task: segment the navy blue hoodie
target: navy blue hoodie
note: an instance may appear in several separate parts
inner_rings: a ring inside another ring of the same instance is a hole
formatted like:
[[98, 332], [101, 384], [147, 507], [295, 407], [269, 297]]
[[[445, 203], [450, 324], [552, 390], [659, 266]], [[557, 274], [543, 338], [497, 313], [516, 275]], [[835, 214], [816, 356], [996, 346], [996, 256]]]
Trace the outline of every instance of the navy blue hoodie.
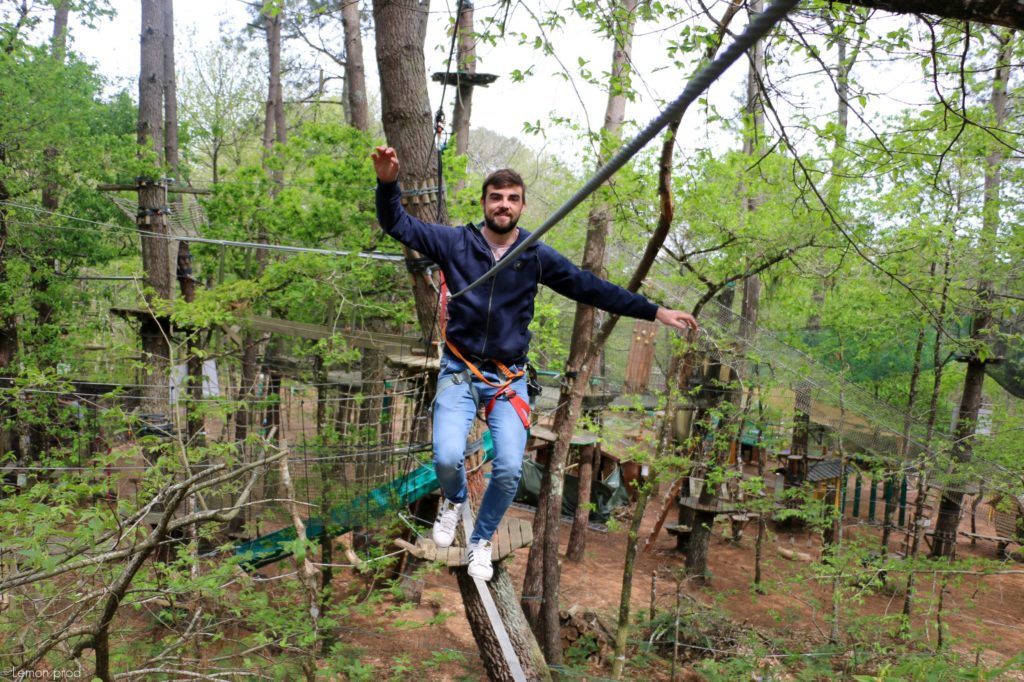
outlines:
[[[462, 353], [512, 364], [525, 362], [531, 336], [528, 327], [533, 317], [538, 284], [542, 284], [571, 299], [616, 314], [649, 320], [655, 319], [658, 307], [644, 297], [601, 279], [590, 272], [580, 269], [552, 248], [536, 241], [496, 276], [449, 303], [447, 337]], [[401, 193], [398, 183], [378, 182], [376, 200], [378, 221], [386, 233], [439, 264], [450, 292], [458, 292], [488, 271], [496, 262], [483, 234], [476, 226], [450, 227], [428, 223], [409, 215], [401, 205]], [[516, 246], [530, 234], [520, 227]]]

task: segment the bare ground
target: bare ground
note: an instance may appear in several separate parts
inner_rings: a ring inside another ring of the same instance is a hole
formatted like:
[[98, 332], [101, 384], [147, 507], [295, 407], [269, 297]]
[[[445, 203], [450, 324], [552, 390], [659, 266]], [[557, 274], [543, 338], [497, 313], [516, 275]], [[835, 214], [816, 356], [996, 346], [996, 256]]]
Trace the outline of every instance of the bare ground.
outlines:
[[[820, 558], [820, 540], [803, 529], [784, 530], [771, 523], [763, 554], [763, 595], [753, 591], [755, 524], [751, 524], [738, 543], [728, 538], [728, 525], [717, 524], [709, 552], [710, 585], [684, 583], [679, 597], [684, 613], [683, 627], [700, 630], [703, 624], [684, 621], [697, 604], [708, 608], [705, 614], [719, 613], [770, 651], [797, 653], [795, 659], [766, 655], [761, 670], [774, 670], [774, 679], [788, 679], [786, 671], [816, 656], [829, 656], [834, 668], [867, 673], [879, 660], [865, 668], [850, 651], [897, 645], [898, 618], [903, 609], [905, 574], [890, 573], [885, 587], [868, 591], [853, 581], [844, 582], [841, 639], [846, 655], [831, 656], [827, 649], [831, 623], [831, 582], [814, 578], [816, 564], [785, 559], [779, 548]], [[957, 574], [946, 581], [941, 612], [937, 600], [944, 581], [933, 573], [920, 574], [909, 638], [898, 645], [926, 658], [939, 647], [938, 622], [943, 624], [943, 646], [963, 654], [967, 660], [994, 666], [1024, 651], [1024, 565], [1010, 561], [1002, 565], [1003, 574], [981, 576]], [[385, 675], [397, 668], [390, 679], [486, 679], [462, 606], [454, 578], [443, 570], [425, 576], [423, 601], [416, 608], [359, 620], [345, 636]], [[563, 559], [560, 602], [563, 609], [575, 605], [598, 614], [608, 627], [614, 627], [622, 586], [626, 536], [625, 527], [609, 532], [589, 531], [585, 558], [578, 564]], [[677, 583], [684, 556], [675, 550], [675, 539], [662, 530], [652, 547], [638, 558], [631, 601], [633, 615], [647, 616], [653, 596], [659, 614], [675, 612]], [[681, 649], [675, 679], [702, 679], [687, 661], [706, 656], [726, 658], [733, 652], [747, 653], [751, 650], [714, 638], [722, 633], [705, 620], [706, 646]], [[668, 659], [655, 660], [634, 647], [624, 679], [672, 679]], [[581, 675], [595, 680], [607, 677], [611, 668], [584, 658], [581, 651], [569, 651], [569, 658]], [[879, 542], [880, 529], [848, 518], [847, 542]], [[995, 543], [979, 540], [976, 545], [961, 541], [959, 556], [997, 559]], [[516, 585], [521, 585], [528, 550], [523, 549], [507, 565]], [[659, 504], [652, 502], [644, 519], [642, 538], [653, 528]], [[570, 527], [563, 523], [561, 537], [563, 558]], [[979, 518], [979, 533], [993, 532], [987, 519]], [[513, 508], [510, 515], [531, 519], [529, 510]], [[1000, 679], [1024, 679], [1024, 674], [1009, 672]], [[890, 548], [897, 549], [903, 537], [895, 535]], [[413, 671], [399, 670], [410, 661]], [[875, 574], [866, 567], [862, 576]]]

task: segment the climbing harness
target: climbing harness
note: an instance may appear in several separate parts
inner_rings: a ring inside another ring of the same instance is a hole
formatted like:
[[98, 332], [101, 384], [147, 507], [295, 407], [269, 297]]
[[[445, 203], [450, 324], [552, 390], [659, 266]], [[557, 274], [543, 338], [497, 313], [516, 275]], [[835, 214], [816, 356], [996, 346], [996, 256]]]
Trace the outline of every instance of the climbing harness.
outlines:
[[[469, 383], [472, 392], [472, 375], [496, 390], [493, 396], [485, 407], [485, 417], [489, 417], [500, 397], [504, 397], [517, 414], [525, 429], [530, 429], [530, 404], [511, 387], [513, 382], [526, 375], [526, 370], [521, 368], [513, 371], [499, 360], [491, 359], [486, 361], [494, 365], [504, 378], [504, 381], [495, 382], [487, 378], [475, 364], [465, 357], [461, 351], [449, 340], [446, 333], [447, 319], [447, 307], [449, 293], [443, 273], [440, 275], [440, 299], [438, 304], [441, 337], [449, 351], [466, 366], [468, 370], [445, 377], [452, 384]], [[439, 384], [438, 393], [449, 384], [443, 380]]]

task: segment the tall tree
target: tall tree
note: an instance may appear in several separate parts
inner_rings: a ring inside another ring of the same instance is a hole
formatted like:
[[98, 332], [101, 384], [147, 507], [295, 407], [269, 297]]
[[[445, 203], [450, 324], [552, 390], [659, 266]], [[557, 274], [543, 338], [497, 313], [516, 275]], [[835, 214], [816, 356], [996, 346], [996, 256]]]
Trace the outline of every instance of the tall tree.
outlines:
[[[577, 304], [569, 356], [563, 374], [558, 406], [554, 417], [555, 445], [547, 467], [542, 495], [546, 502], [545, 514], [535, 517], [534, 528], [535, 541], [530, 550], [524, 594], [536, 594], [537, 575], [543, 575], [543, 599], [539, 621], [543, 649], [550, 664], [561, 664], [562, 654], [559, 614], [559, 586], [560, 574], [558, 562], [560, 521], [564, 480], [570, 442], [581, 412], [583, 399], [596, 358], [591, 351], [596, 320], [596, 308]], [[629, 89], [629, 67], [637, 5], [634, 0], [625, 1], [611, 5], [606, 23], [608, 36], [614, 41], [611, 74], [603, 129], [599, 136], [597, 165], [601, 166], [615, 148], [625, 114], [626, 93]], [[602, 276], [605, 266], [605, 245], [611, 222], [611, 208], [606, 200], [597, 197], [590, 213], [582, 267]], [[578, 547], [583, 541], [578, 530], [576, 540]]]
[[369, 130], [369, 118], [361, 28], [360, 0], [337, 0], [341, 6], [345, 48], [345, 83], [346, 117], [350, 125], [364, 132]]
[[[976, 309], [972, 321], [969, 353], [957, 420], [953, 436], [952, 457], [955, 468], [961, 468], [970, 462], [982, 395], [986, 363], [990, 361], [993, 318], [991, 306], [994, 290], [991, 275], [983, 274], [978, 284], [976, 298]], [[1005, 147], [999, 138], [988, 141], [990, 149], [985, 161], [982, 225], [978, 251], [983, 254], [995, 254], [1000, 222], [1000, 200]], [[931, 555], [935, 557], [952, 556], [955, 551], [963, 497], [963, 486], [956, 482], [945, 487], [940, 502]], [[999, 48], [996, 60], [989, 101], [993, 129], [1003, 131], [1007, 118], [1007, 94], [1010, 66], [1016, 41], [1013, 30], [998, 33]]]
[[[388, 144], [396, 149], [402, 162], [402, 187], [409, 199], [406, 207], [410, 214], [427, 221], [442, 222], [446, 217], [438, 215], [438, 180], [434, 171], [433, 142], [434, 131], [427, 91], [424, 51], [429, 5], [429, 0], [374, 0], [373, 10], [376, 33], [376, 56], [381, 85], [382, 123]], [[409, 262], [417, 316], [425, 342], [436, 342], [436, 294], [420, 255], [403, 247]]]
[[[172, 296], [171, 262], [169, 256], [167, 214], [167, 187], [161, 177], [160, 165], [164, 157], [164, 112], [165, 34], [164, 23], [165, 17], [163, 0], [141, 0], [141, 51], [137, 140], [142, 157], [156, 157], [152, 177], [142, 180], [138, 188], [139, 206], [139, 224], [147, 302], [151, 310], [158, 299], [170, 300]], [[140, 333], [146, 368], [145, 392], [146, 411], [155, 415], [170, 416], [170, 407], [167, 387], [170, 363], [169, 329], [160, 321], [165, 319], [152, 312], [141, 317]]]

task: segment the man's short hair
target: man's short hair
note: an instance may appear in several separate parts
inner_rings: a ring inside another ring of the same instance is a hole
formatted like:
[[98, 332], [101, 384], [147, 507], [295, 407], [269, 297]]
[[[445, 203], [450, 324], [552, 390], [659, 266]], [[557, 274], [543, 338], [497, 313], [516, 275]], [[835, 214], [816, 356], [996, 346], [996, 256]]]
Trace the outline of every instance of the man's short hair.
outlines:
[[483, 182], [481, 193], [481, 199], [485, 199], [489, 187], [500, 189], [517, 186], [522, 188], [522, 199], [525, 204], [525, 185], [521, 177], [515, 170], [505, 168], [492, 172]]

